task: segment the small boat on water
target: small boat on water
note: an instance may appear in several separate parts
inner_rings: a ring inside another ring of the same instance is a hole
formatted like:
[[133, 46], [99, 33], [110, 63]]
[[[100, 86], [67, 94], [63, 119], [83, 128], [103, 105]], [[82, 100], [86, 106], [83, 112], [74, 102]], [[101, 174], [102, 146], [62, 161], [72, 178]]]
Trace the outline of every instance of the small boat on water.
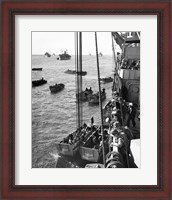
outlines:
[[[97, 93], [92, 95], [88, 102], [88, 105], [93, 106], [94, 105], [98, 105], [99, 103], [99, 92], [97, 92]], [[106, 93], [104, 88], [103, 91], [101, 93], [101, 99], [103, 102], [106, 98]]]
[[73, 156], [78, 152], [79, 152], [80, 147], [84, 144], [92, 134], [95, 129], [95, 127], [91, 127], [84, 123], [82, 126], [75, 131], [70, 134], [61, 141], [56, 143], [56, 147], [58, 151], [59, 154], [66, 156]]
[[85, 91], [80, 92], [78, 96], [78, 93], [76, 94], [76, 98], [79, 98], [79, 101], [88, 101], [92, 95], [93, 93], [91, 86], [90, 89], [86, 88]]
[[64, 89], [65, 85], [61, 83], [60, 84], [56, 84], [52, 86], [49, 86], [49, 88], [51, 92], [51, 93], [55, 93], [59, 92]]
[[87, 75], [87, 72], [86, 71], [82, 71], [80, 72], [76, 72], [76, 74], [83, 76]]
[[[98, 162], [102, 157], [102, 142], [101, 127], [97, 127], [92, 133], [89, 137], [83, 144], [80, 148], [80, 155], [83, 160], [86, 160], [92, 162]], [[105, 147], [109, 147], [107, 146], [108, 138], [108, 133], [106, 129], [104, 132], [104, 137], [105, 141], [104, 144], [106, 144]], [[107, 149], [106, 150], [107, 152]]]
[[74, 156], [77, 152], [79, 148], [79, 146], [81, 142], [79, 139], [79, 130], [76, 130], [76, 131], [70, 134], [61, 141], [56, 143], [56, 147], [58, 151], [59, 154], [66, 156]]
[[42, 71], [42, 68], [32, 68], [32, 71]]
[[76, 71], [74, 70], [68, 70], [70, 69], [67, 70], [63, 73], [72, 74], [76, 74]]
[[111, 77], [106, 77], [104, 78], [100, 78], [101, 83], [107, 84], [105, 83], [108, 83], [113, 82], [113, 78]]
[[68, 70], [70, 69], [67, 70], [63, 73], [72, 74], [77, 74], [83, 76], [84, 76], [88, 73], [86, 71], [78, 72], [75, 71], [77, 70]]
[[42, 78], [43, 79], [32, 81], [32, 87], [34, 87], [42, 85], [47, 83], [47, 81]]
[[58, 55], [57, 60], [70, 60], [71, 59], [71, 55], [69, 55], [67, 50]]

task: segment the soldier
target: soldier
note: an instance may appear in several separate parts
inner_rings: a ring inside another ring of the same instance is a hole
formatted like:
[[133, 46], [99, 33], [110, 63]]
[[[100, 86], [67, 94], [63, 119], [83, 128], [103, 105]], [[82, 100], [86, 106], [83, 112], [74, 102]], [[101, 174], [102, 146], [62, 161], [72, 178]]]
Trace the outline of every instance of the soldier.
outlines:
[[117, 54], [117, 62], [121, 63], [121, 55], [118, 51]]
[[91, 117], [91, 126], [93, 126], [94, 122], [94, 117]]
[[129, 114], [127, 122], [127, 126], [129, 127], [130, 126], [130, 122], [131, 120], [134, 128], [136, 125], [135, 119], [136, 113], [136, 109], [131, 102], [130, 104], [129, 102], [128, 114]]

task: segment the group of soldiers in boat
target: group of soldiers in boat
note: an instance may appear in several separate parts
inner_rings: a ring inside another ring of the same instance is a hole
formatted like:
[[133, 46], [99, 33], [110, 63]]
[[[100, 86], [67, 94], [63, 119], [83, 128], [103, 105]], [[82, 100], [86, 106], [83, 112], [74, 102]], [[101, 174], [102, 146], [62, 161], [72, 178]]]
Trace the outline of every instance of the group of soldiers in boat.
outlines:
[[[99, 104], [99, 92], [96, 93], [90, 96], [90, 98], [88, 102], [89, 102], [89, 105], [95, 105]], [[106, 95], [105, 88], [103, 88], [101, 92], [101, 99], [103, 102], [106, 98]]]
[[[88, 101], [89, 103], [89, 105], [95, 104], [99, 104], [99, 92], [95, 93], [93, 93], [93, 91], [91, 87], [88, 89], [87, 87], [84, 92], [83, 90], [81, 93], [78, 94], [80, 95], [76, 94], [76, 97], [78, 97], [79, 101], [84, 101], [82, 102]], [[105, 88], [103, 88], [101, 92], [101, 99], [104, 100], [105, 100], [106, 96]]]
[[[78, 148], [82, 146], [82, 147], [86, 147], [92, 149], [100, 149], [102, 146], [102, 139], [101, 130], [101, 126], [98, 126], [94, 124], [94, 119], [92, 116], [91, 120], [91, 124], [89, 125], [88, 125], [84, 122], [82, 126], [72, 133], [70, 134], [61, 141], [60, 143], [68, 144], [73, 146], [73, 149]], [[104, 141], [106, 141], [106, 147], [108, 147], [108, 132], [109, 131], [105, 130], [103, 132], [104, 137]]]

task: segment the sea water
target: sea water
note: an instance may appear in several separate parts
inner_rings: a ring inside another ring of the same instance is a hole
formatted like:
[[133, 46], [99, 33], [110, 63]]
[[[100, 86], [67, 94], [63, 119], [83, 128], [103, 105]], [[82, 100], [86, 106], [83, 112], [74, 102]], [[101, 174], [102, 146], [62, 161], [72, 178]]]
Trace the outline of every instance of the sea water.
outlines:
[[[48, 58], [38, 55], [32, 55], [32, 68], [43, 68], [43, 71], [32, 71], [32, 80], [37, 80], [43, 78], [47, 80], [47, 84], [32, 88], [32, 168], [54, 168], [56, 165], [56, 161], [58, 158], [58, 154], [57, 150], [55, 146], [55, 142], [60, 141], [66, 136], [76, 130], [77, 123], [76, 122], [76, 79], [75, 75], [63, 73], [68, 69], [75, 70], [75, 56], [71, 56], [71, 60], [57, 60], [57, 56], [52, 56]], [[83, 89], [92, 87], [93, 92], [97, 92], [98, 90], [97, 65], [96, 56], [85, 55], [82, 59], [83, 59], [83, 71], [87, 71], [87, 75], [83, 76]], [[100, 124], [100, 111], [99, 106], [89, 106], [87, 102], [83, 102], [83, 122], [89, 123], [92, 116], [96, 124]], [[114, 65], [113, 57], [110, 55], [106, 55], [99, 57], [100, 73], [100, 77], [107, 77], [112, 76], [113, 78], [112, 72]], [[65, 88], [61, 91], [55, 94], [50, 93], [49, 86], [56, 84], [61, 83], [65, 84]], [[103, 106], [111, 97], [111, 93], [112, 83], [105, 84], [101, 84], [101, 88], [106, 88], [106, 100], [103, 102]]]

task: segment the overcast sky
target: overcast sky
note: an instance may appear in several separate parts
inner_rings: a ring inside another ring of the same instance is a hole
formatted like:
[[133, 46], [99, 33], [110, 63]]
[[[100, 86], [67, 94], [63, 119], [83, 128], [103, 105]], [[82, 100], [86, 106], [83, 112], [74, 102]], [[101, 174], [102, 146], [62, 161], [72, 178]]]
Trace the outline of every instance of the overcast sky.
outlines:
[[[44, 52], [48, 52], [51, 54], [55, 53], [57, 56], [63, 49], [63, 51], [67, 49], [69, 54], [74, 55], [75, 53], [75, 36], [74, 32], [32, 32], [32, 54], [35, 55], [42, 55], [46, 53]], [[112, 55], [112, 45], [111, 32], [99, 32], [97, 33], [98, 47], [98, 51], [103, 53], [105, 55]], [[82, 35], [82, 47], [83, 55], [87, 55], [90, 54], [88, 53], [95, 54], [96, 50], [95, 49], [95, 33], [93, 32], [83, 32]]]

